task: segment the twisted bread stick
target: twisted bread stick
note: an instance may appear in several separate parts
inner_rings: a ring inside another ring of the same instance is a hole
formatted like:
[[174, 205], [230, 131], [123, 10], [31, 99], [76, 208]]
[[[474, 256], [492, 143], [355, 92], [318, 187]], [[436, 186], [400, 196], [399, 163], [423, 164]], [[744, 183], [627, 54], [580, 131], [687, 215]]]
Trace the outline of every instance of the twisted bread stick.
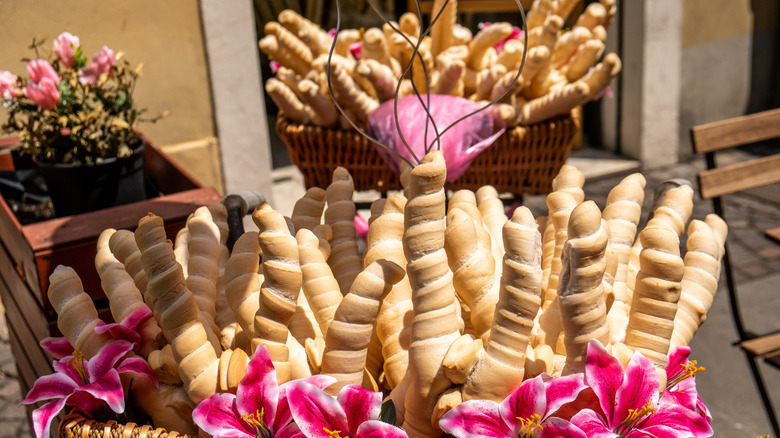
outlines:
[[[147, 307], [132, 278], [126, 271], [124, 267], [112, 254], [108, 245], [109, 238], [117, 231], [113, 229], [105, 229], [99, 237], [97, 244], [97, 253], [95, 259], [95, 267], [101, 280], [102, 289], [109, 300], [109, 306], [114, 320], [121, 323], [132, 312], [140, 307]], [[154, 318], [149, 318], [136, 330], [141, 337], [141, 341], [136, 350], [142, 358], [146, 358], [150, 352], [161, 347], [164, 342], [162, 332]]]
[[332, 44], [332, 38], [318, 25], [314, 23], [290, 9], [281, 12], [278, 17], [278, 21], [293, 33], [299, 37], [311, 50], [313, 54], [318, 54], [327, 53]]
[[651, 221], [639, 236], [643, 248], [640, 255], [640, 270], [637, 277], [626, 333], [626, 345], [635, 351], [639, 350], [656, 365], [659, 370], [663, 370], [666, 364], [681, 288], [680, 284], [684, 273], [684, 264], [679, 251], [679, 238], [677, 233], [670, 228], [661, 224], [655, 224]]
[[260, 258], [259, 254], [261, 250], [257, 231], [247, 231], [234, 244], [233, 251], [227, 262], [224, 276], [226, 284], [225, 295], [238, 323], [246, 335], [250, 339], [254, 338], [254, 317], [259, 306], [259, 300], [262, 276], [258, 274]]
[[469, 55], [467, 65], [473, 69], [479, 71], [486, 67], [485, 60], [485, 54], [497, 43], [510, 36], [513, 30], [512, 26], [508, 23], [495, 23], [481, 29], [474, 37], [469, 44]]
[[338, 63], [331, 64], [331, 84], [335, 95], [340, 103], [352, 111], [357, 116], [359, 121], [366, 122], [369, 116], [379, 105], [378, 101], [370, 96], [360, 89], [345, 67]]
[[286, 345], [288, 336], [287, 325], [295, 312], [298, 297], [302, 282], [297, 243], [289, 231], [285, 218], [270, 207], [266, 202], [256, 208], [252, 215], [253, 220], [260, 230], [259, 240], [263, 256], [262, 266], [264, 277], [260, 292], [260, 303], [254, 319], [254, 337], [251, 342], [254, 351], [260, 343], [266, 345], [277, 373], [277, 380], [281, 383], [289, 380], [291, 376], [291, 369], [289, 361], [289, 351]]
[[189, 253], [186, 282], [188, 288], [195, 298], [199, 311], [199, 320], [203, 325], [215, 351], [220, 353], [219, 328], [215, 323], [216, 307], [216, 286], [219, 276], [219, 259], [222, 254], [222, 248], [220, 244], [220, 230], [214, 221], [208, 208], [204, 206], [197, 209], [187, 221], [187, 227], [190, 237], [187, 247]]
[[377, 28], [371, 28], [365, 32], [363, 39], [362, 56], [367, 59], [373, 59], [388, 67], [392, 70], [394, 76], [398, 77], [401, 73], [401, 68], [399, 63], [390, 54], [387, 41], [383, 32]]
[[344, 385], [362, 383], [368, 347], [374, 327], [374, 322], [379, 311], [381, 300], [404, 275], [403, 269], [390, 261], [380, 260], [372, 263], [357, 276], [349, 292], [340, 303], [328, 330], [325, 340], [326, 344], [322, 362], [322, 373], [335, 377], [338, 381], [325, 390], [332, 395], [336, 395]]
[[160, 327], [172, 346], [174, 357], [179, 365], [179, 372], [188, 395], [193, 402], [198, 403], [216, 392], [218, 376], [218, 359], [214, 348], [208, 341], [206, 331], [198, 319], [198, 309], [193, 295], [187, 288], [180, 265], [175, 260], [171, 243], [166, 238], [163, 221], [160, 217], [150, 214], [140, 220], [135, 233], [136, 242], [141, 252], [141, 260], [149, 280], [148, 291], [154, 303], [154, 307], [160, 314]]
[[552, 0], [535, 0], [527, 15], [527, 28], [529, 31], [535, 28], [543, 26], [545, 21], [549, 15], [556, 13], [554, 5]]
[[[302, 289], [312, 309], [317, 322], [322, 333], [326, 336], [329, 326], [338, 307], [343, 297], [336, 281], [326, 261], [327, 257], [320, 249], [320, 241], [314, 233], [307, 229], [300, 229], [296, 235], [296, 240], [298, 244], [303, 283]], [[323, 243], [327, 246], [327, 240]]]
[[151, 300], [147, 298], [146, 290], [147, 282], [146, 274], [140, 260], [141, 254], [137, 246], [133, 233], [128, 230], [118, 230], [109, 237], [109, 247], [117, 260], [123, 264], [126, 271], [132, 277], [135, 284], [139, 291], [144, 297], [144, 301], [154, 312], [154, 308], [151, 305]]
[[681, 281], [681, 294], [676, 315], [674, 321], [674, 329], [671, 341], [671, 346], [688, 345], [699, 327], [704, 321], [711, 306], [718, 286], [718, 276], [721, 264], [721, 254], [718, 239], [712, 229], [706, 222], [695, 220], [689, 224], [686, 243], [687, 249], [684, 259], [685, 268], [683, 277]]
[[57, 326], [73, 347], [89, 358], [94, 357], [102, 347], [113, 340], [108, 333], [96, 333], [94, 329], [100, 321], [92, 299], [84, 291], [81, 280], [72, 268], [59, 265], [49, 277], [49, 287], [47, 293], [49, 301], [58, 315]]
[[613, 291], [615, 299], [608, 313], [608, 320], [610, 327], [610, 343], [624, 340], [627, 322], [630, 299], [626, 284], [628, 263], [641, 214], [641, 210], [644, 197], [645, 178], [641, 174], [637, 173], [625, 178], [611, 190], [607, 198], [607, 204], [603, 212], [603, 217], [607, 222], [610, 233], [610, 244], [617, 258], [617, 269], [613, 283]]
[[607, 10], [603, 4], [594, 2], [588, 5], [584, 12], [579, 16], [574, 28], [583, 27], [589, 29], [591, 29], [598, 25], [602, 25], [605, 21], [607, 16]]
[[566, 74], [566, 79], [570, 82], [574, 82], [583, 77], [602, 55], [606, 47], [604, 43], [597, 39], [590, 39], [579, 46], [574, 54], [569, 58], [565, 68]]
[[362, 59], [355, 65], [355, 74], [368, 80], [374, 88], [379, 102], [384, 102], [393, 98], [395, 93], [395, 88], [397, 80], [393, 73], [391, 68], [373, 59]]
[[499, 301], [496, 306], [493, 323], [483, 356], [463, 388], [463, 400], [476, 399], [487, 399], [499, 402], [519, 386], [524, 377], [525, 353], [528, 347], [534, 318], [541, 304], [541, 282], [542, 278], [541, 259], [541, 237], [531, 213], [525, 206], [515, 210], [511, 221], [506, 222], [503, 227], [504, 241], [507, 251], [503, 261], [504, 266]]
[[454, 44], [454, 39], [453, 34], [457, 19], [457, 1], [450, 1], [445, 4], [445, 0], [434, 0], [432, 10], [434, 14], [439, 14], [438, 19], [430, 31], [432, 42], [431, 51], [434, 56], [436, 56]]
[[606, 221], [602, 219], [600, 211], [593, 201], [587, 201], [577, 206], [571, 213], [568, 228], [569, 238], [564, 246], [563, 265], [558, 293], [562, 322], [565, 335], [564, 340], [567, 359], [562, 374], [567, 375], [584, 371], [587, 347], [590, 340], [596, 339], [607, 345], [609, 337], [609, 328], [606, 317], [606, 307], [602, 280], [606, 267], [605, 251], [609, 237]]
[[461, 324], [456, 312], [455, 293], [444, 247], [445, 215], [445, 195], [443, 187], [446, 177], [446, 167], [441, 151], [427, 153], [422, 163], [411, 171], [409, 184], [410, 194], [405, 210], [404, 250], [407, 260], [407, 271], [412, 289], [414, 316], [412, 327], [412, 340], [409, 351], [410, 367], [410, 383], [405, 398], [404, 429], [412, 436], [437, 436], [441, 433], [437, 425], [431, 422], [435, 405], [439, 397], [452, 384], [445, 375], [441, 365], [442, 360], [452, 342], [459, 337]]
[[277, 61], [282, 64], [296, 71], [298, 74], [305, 75], [313, 59], [311, 49], [302, 42], [298, 37], [278, 23], [272, 21], [265, 23], [264, 30], [266, 36], [276, 36], [280, 50], [287, 54]]
[[589, 29], [584, 27], [578, 27], [562, 34], [560, 38], [557, 41], [552, 51], [551, 65], [557, 69], [565, 65], [581, 44], [585, 43], [593, 37]]
[[522, 112], [523, 116], [520, 122], [523, 125], [528, 125], [540, 122], [555, 116], [568, 113], [573, 108], [584, 103], [589, 100], [590, 92], [588, 85], [580, 81], [566, 85], [553, 91], [549, 94], [531, 100], [523, 107]]
[[352, 282], [361, 269], [361, 261], [358, 251], [354, 221], [356, 207], [352, 199], [354, 188], [354, 183], [350, 174], [345, 168], [339, 167], [334, 170], [332, 182], [326, 190], [327, 207], [324, 216], [326, 224], [330, 225], [333, 235], [330, 242], [331, 252], [328, 262], [343, 294], [348, 292]]
[[[411, 338], [411, 319], [413, 315], [410, 283], [405, 275], [392, 289], [382, 301], [376, 324], [376, 335], [381, 344], [384, 361], [383, 367], [387, 384], [391, 390], [398, 385], [408, 370], [408, 348]], [[370, 223], [364, 260], [364, 267], [382, 258], [406, 268], [406, 259], [403, 252], [404, 212], [406, 198], [399, 194], [393, 194], [385, 200], [375, 201], [372, 205], [372, 211], [376, 207], [376, 215]]]
[[559, 35], [561, 29], [563, 25], [563, 19], [556, 15], [552, 14], [547, 17], [543, 25], [529, 30], [528, 39], [528, 47], [532, 47], [543, 46], [548, 48], [552, 54], [552, 52]]
[[291, 219], [295, 227], [296, 232], [304, 228], [311, 230], [316, 226], [320, 224], [323, 211], [325, 207], [325, 190], [318, 187], [313, 187], [306, 190], [305, 195], [295, 202], [292, 213]]
[[265, 88], [271, 98], [281, 111], [291, 119], [300, 123], [307, 124], [316, 118], [316, 115], [312, 108], [304, 104], [300, 100], [288, 86], [282, 82], [274, 78], [270, 78], [266, 83]]

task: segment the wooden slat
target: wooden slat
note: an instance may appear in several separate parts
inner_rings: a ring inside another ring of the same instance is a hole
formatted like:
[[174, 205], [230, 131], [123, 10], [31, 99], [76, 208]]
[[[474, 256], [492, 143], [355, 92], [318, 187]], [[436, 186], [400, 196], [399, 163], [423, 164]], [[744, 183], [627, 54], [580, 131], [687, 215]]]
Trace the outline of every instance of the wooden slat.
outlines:
[[14, 268], [10, 260], [6, 251], [0, 246], [0, 295], [6, 308], [9, 309], [13, 308], [13, 311], [9, 310], [6, 311], [6, 318], [23, 318], [23, 322], [29, 326], [29, 330], [36, 338], [41, 339], [49, 335], [47, 327], [47, 320], [40, 302], [35, 299], [35, 295], [39, 294], [39, 291], [23, 282]]
[[766, 236], [780, 243], [780, 227], [768, 230], [765, 232]]
[[742, 342], [741, 347], [759, 356], [763, 356], [780, 350], [780, 333], [777, 333], [768, 335]]
[[774, 138], [780, 137], [780, 108], [767, 111], [696, 126], [691, 131], [695, 153], [706, 153]]
[[707, 199], [780, 182], [780, 154], [719, 168], [700, 172], [698, 175], [701, 197]]

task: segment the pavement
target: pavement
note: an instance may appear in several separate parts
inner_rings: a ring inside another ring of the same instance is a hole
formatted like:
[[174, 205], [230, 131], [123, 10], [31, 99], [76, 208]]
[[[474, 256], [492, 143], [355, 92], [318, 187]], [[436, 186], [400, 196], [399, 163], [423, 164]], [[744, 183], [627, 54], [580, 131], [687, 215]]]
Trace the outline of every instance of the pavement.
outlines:
[[[712, 412], [715, 437], [755, 437], [770, 433], [770, 428], [743, 354], [733, 343], [738, 338], [731, 319], [724, 278], [708, 318], [692, 341], [692, 355], [706, 370], [696, 376], [700, 397]], [[735, 277], [748, 327], [757, 331], [780, 330], [780, 320], [777, 316], [780, 303], [777, 286], [780, 281], [780, 246], [763, 235], [764, 230], [780, 226], [780, 187], [771, 187], [726, 197], [726, 219], [730, 226], [729, 244], [734, 266]], [[29, 436], [29, 428], [24, 409], [16, 406], [21, 399], [15, 364], [8, 341], [8, 335], [4, 314], [0, 313], [0, 438]], [[607, 157], [600, 151], [584, 150], [573, 153], [570, 162], [585, 172], [588, 177], [584, 188], [587, 199], [592, 199], [603, 209], [609, 190], [626, 175], [638, 170], [638, 163], [614, 157]], [[295, 201], [304, 193], [301, 174], [294, 167], [286, 166], [274, 171], [274, 208], [289, 216]], [[660, 183], [671, 178], [684, 178], [696, 184], [695, 174], [704, 168], [703, 160], [695, 158], [673, 166], [642, 171], [648, 182], [643, 223], [652, 202], [652, 191]], [[780, 371], [761, 364], [765, 379], [776, 405], [780, 405]], [[543, 196], [526, 196], [523, 203], [537, 215], [547, 214]], [[692, 218], [701, 219], [711, 211], [711, 203], [696, 197]], [[753, 156], [754, 151], [737, 151], [729, 154], [720, 162], [736, 162]], [[356, 193], [356, 200], [369, 200], [377, 197], [377, 193]]]

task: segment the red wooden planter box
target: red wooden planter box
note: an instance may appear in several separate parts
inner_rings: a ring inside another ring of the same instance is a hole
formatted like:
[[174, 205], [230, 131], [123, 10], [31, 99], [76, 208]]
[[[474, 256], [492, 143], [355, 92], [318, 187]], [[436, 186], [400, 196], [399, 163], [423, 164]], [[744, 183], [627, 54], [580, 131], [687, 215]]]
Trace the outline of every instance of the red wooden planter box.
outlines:
[[[169, 159], [162, 151], [150, 144], [145, 151], [144, 173], [156, 184], [162, 194], [157, 198], [93, 212], [54, 219], [22, 226], [4, 199], [0, 195], [0, 296], [4, 305], [13, 353], [16, 359], [22, 393], [26, 394], [39, 376], [52, 373], [51, 358], [39, 346], [39, 341], [46, 336], [60, 336], [56, 324], [57, 316], [46, 297], [49, 276], [59, 264], [73, 267], [81, 278], [86, 292], [92, 297], [104, 322], [111, 322], [107, 301], [100, 286], [100, 281], [94, 266], [97, 238], [104, 229], [109, 228], [134, 230], [140, 218], [151, 211], [164, 219], [169, 238], [173, 239], [188, 217], [197, 207], [219, 202], [222, 197], [212, 188], [202, 187], [195, 179]], [[9, 145], [0, 143], [0, 169], [13, 169]]]

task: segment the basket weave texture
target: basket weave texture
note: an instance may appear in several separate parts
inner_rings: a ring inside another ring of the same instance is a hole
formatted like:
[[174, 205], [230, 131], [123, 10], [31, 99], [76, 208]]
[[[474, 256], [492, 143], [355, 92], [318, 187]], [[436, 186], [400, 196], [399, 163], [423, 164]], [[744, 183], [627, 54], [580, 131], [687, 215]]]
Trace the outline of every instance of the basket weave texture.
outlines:
[[[476, 190], [483, 185], [492, 185], [498, 192], [519, 195], [536, 195], [549, 193], [552, 188], [552, 181], [569, 156], [574, 142], [581, 141], [582, 125], [582, 110], [578, 106], [567, 115], [550, 119], [534, 125], [509, 128], [489, 147], [480, 153], [460, 178], [446, 185], [446, 189], [455, 190], [463, 189]], [[373, 143], [357, 132], [294, 123], [280, 115], [276, 124], [276, 130], [287, 146], [292, 160], [303, 174], [306, 187], [326, 187], [330, 184], [334, 169], [340, 165], [351, 172], [356, 191], [373, 190], [384, 192], [401, 189], [398, 177], [384, 160]]]
[[100, 422], [87, 418], [77, 412], [73, 412], [65, 417], [61, 423], [60, 430], [60, 437], [67, 438], [193, 438], [189, 435], [170, 431], [161, 428], [154, 429], [151, 425], [139, 425], [132, 423], [120, 424], [114, 421]]

